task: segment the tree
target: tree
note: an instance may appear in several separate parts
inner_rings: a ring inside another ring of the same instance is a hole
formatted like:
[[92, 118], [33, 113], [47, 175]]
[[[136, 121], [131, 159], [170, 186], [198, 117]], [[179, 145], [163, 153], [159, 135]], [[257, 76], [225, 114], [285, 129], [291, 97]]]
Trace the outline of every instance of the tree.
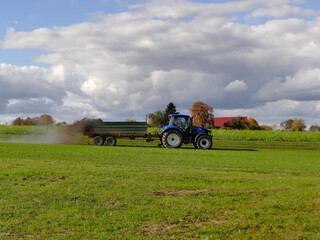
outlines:
[[309, 129], [311, 131], [316, 132], [320, 132], [320, 126], [317, 124], [313, 125], [311, 125]]
[[149, 124], [154, 127], [158, 127], [160, 128], [164, 126], [165, 125], [164, 112], [164, 111], [159, 110], [151, 114], [149, 114]]
[[42, 114], [44, 115], [41, 115], [39, 121], [41, 126], [42, 125], [47, 125], [45, 126], [53, 125], [54, 121], [52, 116], [46, 114]]
[[14, 126], [18, 126], [23, 125], [23, 120], [19, 117], [15, 119], [12, 124]]
[[249, 118], [248, 121], [248, 126], [250, 130], [260, 130], [260, 128], [258, 122], [253, 118]]
[[271, 131], [277, 128], [275, 127], [277, 126], [273, 125], [269, 126], [271, 125], [262, 125], [258, 127], [260, 128], [258, 129], [262, 130]]
[[193, 103], [193, 105], [191, 109], [190, 107], [189, 111], [193, 118], [193, 125], [198, 126], [209, 128], [213, 128], [214, 127], [214, 123], [213, 116], [214, 118], [213, 112], [213, 108], [210, 106], [200, 101]]
[[172, 114], [179, 114], [179, 112], [177, 112], [176, 107], [174, 104], [175, 103], [170, 102], [167, 106], [165, 111], [164, 112], [164, 117], [163, 115], [164, 119], [163, 120], [165, 124], [163, 125], [168, 125], [169, 123], [169, 115]]
[[224, 124], [225, 129], [226, 128], [237, 129], [239, 130], [248, 128], [248, 123], [245, 119], [244, 117], [236, 117], [234, 118], [230, 121]]
[[293, 131], [293, 121], [292, 119], [288, 119], [288, 120], [281, 122], [280, 127], [284, 130], [289, 131]]
[[64, 121], [56, 123], [56, 126], [67, 126], [68, 125], [67, 122]]
[[293, 130], [296, 131], [304, 131], [306, 127], [305, 122], [303, 119], [297, 119], [297, 118], [293, 120]]
[[177, 114], [180, 112], [177, 112], [176, 107], [174, 104], [175, 103], [170, 102], [167, 106], [165, 110], [159, 110], [154, 113], [150, 114], [149, 115], [149, 125], [153, 126], [154, 127], [161, 127], [165, 126], [169, 124], [169, 115], [172, 114]]
[[39, 117], [32, 117], [34, 118], [27, 117], [24, 121], [23, 119], [24, 125], [29, 126], [35, 126], [40, 124], [40, 120]]

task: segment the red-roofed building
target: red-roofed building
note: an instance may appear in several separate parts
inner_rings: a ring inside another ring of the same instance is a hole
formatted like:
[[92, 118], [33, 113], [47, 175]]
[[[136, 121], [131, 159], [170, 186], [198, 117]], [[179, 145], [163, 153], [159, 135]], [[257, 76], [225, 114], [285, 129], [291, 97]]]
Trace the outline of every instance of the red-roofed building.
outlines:
[[[223, 127], [225, 123], [230, 122], [232, 119], [237, 118], [239, 117], [214, 117], [214, 126], [217, 128]], [[243, 119], [243, 121], [248, 121], [248, 118], [246, 117], [242, 117]]]

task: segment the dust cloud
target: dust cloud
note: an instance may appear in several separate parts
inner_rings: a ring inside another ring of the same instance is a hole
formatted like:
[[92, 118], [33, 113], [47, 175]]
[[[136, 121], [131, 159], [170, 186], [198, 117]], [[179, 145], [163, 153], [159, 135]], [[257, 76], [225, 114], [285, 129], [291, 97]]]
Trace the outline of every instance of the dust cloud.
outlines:
[[49, 128], [47, 131], [42, 134], [14, 135], [0, 135], [0, 142], [19, 143], [47, 144], [89, 144], [89, 139], [84, 135], [87, 135], [88, 129], [87, 124], [89, 120], [87, 119], [83, 119], [75, 122], [73, 124], [65, 126]]

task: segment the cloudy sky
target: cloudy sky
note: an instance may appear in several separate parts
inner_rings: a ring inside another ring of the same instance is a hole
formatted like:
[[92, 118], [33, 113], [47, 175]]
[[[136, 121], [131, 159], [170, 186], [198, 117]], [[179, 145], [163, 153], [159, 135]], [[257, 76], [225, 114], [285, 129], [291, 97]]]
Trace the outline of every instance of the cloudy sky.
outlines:
[[70, 122], [83, 118], [97, 117], [107, 120], [144, 119], [146, 114], [165, 108], [170, 101], [174, 102], [180, 112], [186, 113], [195, 101], [202, 101], [214, 107], [216, 117], [245, 116], [256, 118], [259, 123], [268, 124], [278, 123], [289, 118], [304, 118], [308, 125], [320, 122], [320, 4], [318, 0], [188, 0], [139, 1], [135, 0], [11, 0], [0, 2], [0, 123], [9, 122], [16, 117], [37, 116], [44, 113], [52, 115], [56, 120]]

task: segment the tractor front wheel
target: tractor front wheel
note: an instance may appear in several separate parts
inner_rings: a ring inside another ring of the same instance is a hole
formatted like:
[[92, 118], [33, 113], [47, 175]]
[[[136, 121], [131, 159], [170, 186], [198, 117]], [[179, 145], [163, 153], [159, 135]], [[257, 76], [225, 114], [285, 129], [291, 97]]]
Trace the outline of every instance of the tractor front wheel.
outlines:
[[163, 134], [162, 139], [163, 146], [167, 148], [180, 148], [183, 142], [183, 138], [182, 134], [178, 130], [172, 129], [170, 130], [169, 130]]
[[196, 148], [201, 149], [210, 149], [212, 146], [212, 138], [211, 140], [210, 136], [206, 135], [201, 135], [203, 136], [199, 136], [198, 139], [197, 139], [195, 144], [194, 144]]

